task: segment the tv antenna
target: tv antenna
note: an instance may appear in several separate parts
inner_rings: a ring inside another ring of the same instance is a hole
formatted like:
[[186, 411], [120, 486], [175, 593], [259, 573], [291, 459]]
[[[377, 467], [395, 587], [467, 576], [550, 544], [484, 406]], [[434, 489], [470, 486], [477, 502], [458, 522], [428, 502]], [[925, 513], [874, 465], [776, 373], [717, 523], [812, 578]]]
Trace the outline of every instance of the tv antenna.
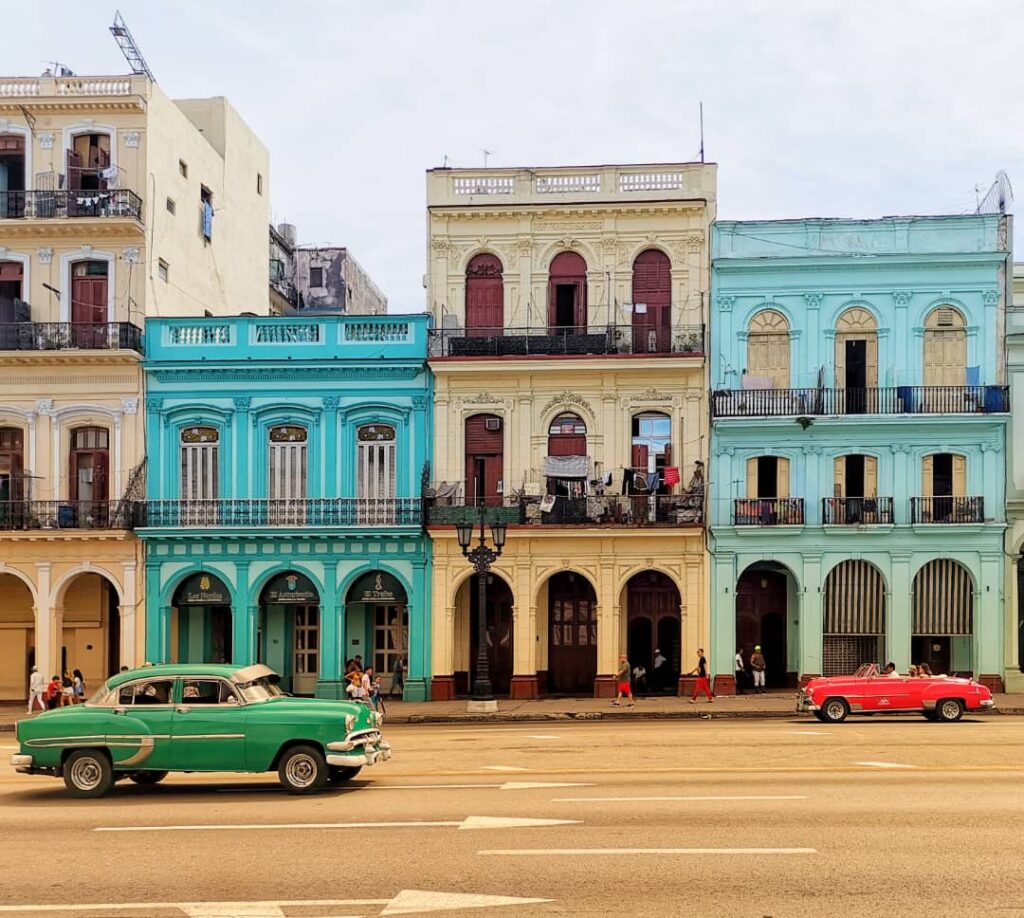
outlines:
[[120, 11], [116, 11], [115, 18], [110, 30], [131, 68], [131, 73], [147, 76], [150, 81], [155, 82], [155, 78], [142, 55], [141, 51], [132, 36]]
[[1009, 178], [1004, 170], [999, 170], [993, 183], [984, 197], [977, 206], [976, 213], [981, 214], [1007, 214], [1012, 207], [1013, 199], [1013, 193]]
[[490, 155], [494, 155], [495, 151], [493, 151], [483, 148], [481, 151], [483, 155], [483, 165], [485, 169], [487, 167], [488, 159]]

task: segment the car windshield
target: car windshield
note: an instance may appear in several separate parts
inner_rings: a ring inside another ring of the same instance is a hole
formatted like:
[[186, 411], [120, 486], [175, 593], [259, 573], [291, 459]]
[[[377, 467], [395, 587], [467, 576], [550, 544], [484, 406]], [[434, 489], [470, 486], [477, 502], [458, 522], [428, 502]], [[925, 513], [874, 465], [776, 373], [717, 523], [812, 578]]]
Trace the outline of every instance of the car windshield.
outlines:
[[285, 695], [276, 682], [267, 677], [263, 677], [238, 687], [246, 702], [253, 702], [266, 700], [273, 697], [277, 697]]

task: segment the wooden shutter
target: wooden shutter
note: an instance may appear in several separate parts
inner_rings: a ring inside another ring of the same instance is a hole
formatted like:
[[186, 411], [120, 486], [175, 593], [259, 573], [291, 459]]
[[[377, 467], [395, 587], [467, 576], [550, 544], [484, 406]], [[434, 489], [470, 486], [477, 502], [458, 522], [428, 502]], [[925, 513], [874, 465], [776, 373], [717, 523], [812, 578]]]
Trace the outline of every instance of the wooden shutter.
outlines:
[[82, 159], [80, 155], [73, 150], [68, 150], [66, 159], [67, 165], [67, 172], [66, 187], [70, 190], [76, 190], [81, 188], [81, 177]]
[[842, 335], [837, 335], [835, 349], [835, 387], [840, 389], [845, 388], [846, 384], [845, 373], [845, 350], [846, 338]]
[[845, 464], [845, 456], [835, 457], [834, 464], [834, 485], [832, 497], [844, 497], [846, 492], [845, 489], [845, 479], [846, 475]]
[[758, 457], [752, 457], [747, 460], [746, 465], [746, 496], [749, 498], [758, 498]]
[[954, 497], [961, 497], [966, 496], [966, 457], [959, 455], [953, 455], [952, 460], [952, 493]]
[[923, 458], [922, 467], [922, 496], [928, 498], [933, 496], [933, 456], [927, 456]]
[[877, 496], [878, 461], [876, 457], [870, 456], [864, 456], [864, 497], [874, 498]]
[[779, 498], [788, 498], [790, 494], [789, 485], [790, 465], [788, 459], [780, 457], [777, 460], [777, 487], [776, 496]]
[[872, 333], [865, 336], [866, 340], [866, 388], [874, 388], [878, 386], [878, 343], [877, 334]]
[[496, 257], [486, 253], [481, 253], [473, 258], [467, 268], [465, 295], [465, 318], [467, 334], [475, 330], [483, 330], [485, 334], [499, 334], [503, 324], [503, 283], [502, 262]]
[[632, 447], [632, 465], [635, 470], [647, 472], [648, 468], [648, 446], [643, 444], [634, 444]]

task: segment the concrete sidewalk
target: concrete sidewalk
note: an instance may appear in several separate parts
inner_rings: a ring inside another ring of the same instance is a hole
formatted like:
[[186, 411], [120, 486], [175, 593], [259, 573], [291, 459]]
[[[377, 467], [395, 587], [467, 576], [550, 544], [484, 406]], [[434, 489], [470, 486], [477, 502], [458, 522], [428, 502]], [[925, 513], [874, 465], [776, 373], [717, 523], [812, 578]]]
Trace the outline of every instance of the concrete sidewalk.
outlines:
[[[616, 707], [607, 700], [590, 698], [554, 698], [531, 701], [500, 700], [497, 714], [467, 714], [465, 700], [415, 703], [385, 700], [388, 724], [522, 723], [576, 720], [689, 719], [712, 716], [716, 718], [774, 718], [795, 716], [795, 690], [767, 692], [763, 695], [719, 696], [712, 704], [703, 699], [692, 705], [688, 699], [671, 696], [640, 697], [634, 707]], [[999, 694], [994, 696], [996, 703], [993, 715], [1024, 715], [1024, 694]], [[1, 703], [0, 708], [0, 733], [13, 731], [16, 722], [27, 716], [23, 703]]]

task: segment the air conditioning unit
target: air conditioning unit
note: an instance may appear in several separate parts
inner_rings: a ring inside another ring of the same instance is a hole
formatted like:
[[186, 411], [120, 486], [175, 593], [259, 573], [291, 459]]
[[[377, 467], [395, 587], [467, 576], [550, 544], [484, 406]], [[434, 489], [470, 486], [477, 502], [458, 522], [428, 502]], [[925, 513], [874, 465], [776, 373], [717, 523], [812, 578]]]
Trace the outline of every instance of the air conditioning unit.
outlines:
[[485, 418], [485, 429], [488, 431], [501, 431], [501, 419], [497, 417]]

